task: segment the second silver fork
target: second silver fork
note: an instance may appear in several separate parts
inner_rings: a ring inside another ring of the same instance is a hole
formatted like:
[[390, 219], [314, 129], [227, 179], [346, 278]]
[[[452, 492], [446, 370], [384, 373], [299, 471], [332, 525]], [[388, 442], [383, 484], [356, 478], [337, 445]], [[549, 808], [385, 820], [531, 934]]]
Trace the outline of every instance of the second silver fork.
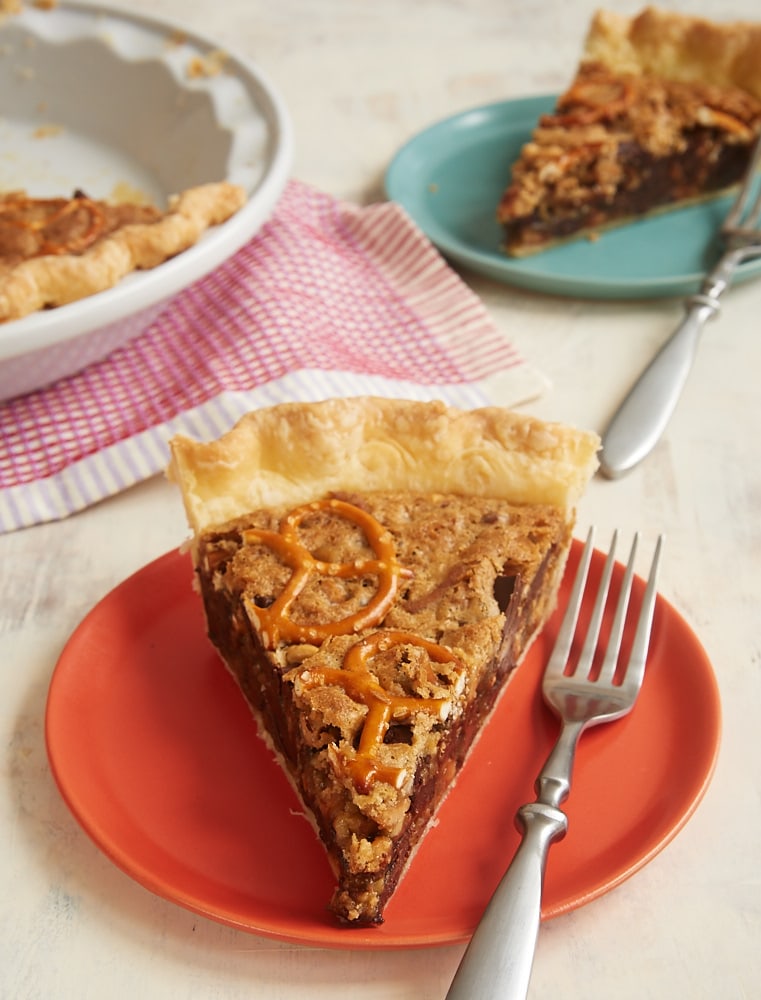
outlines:
[[562, 623], [541, 686], [545, 700], [561, 719], [561, 733], [536, 782], [537, 798], [517, 812], [523, 835], [518, 851], [494, 894], [470, 942], [447, 995], [447, 1000], [524, 1000], [527, 993], [540, 921], [543, 880], [550, 845], [565, 834], [568, 820], [560, 807], [568, 795], [577, 742], [582, 732], [590, 726], [617, 719], [632, 710], [643, 680], [656, 597], [656, 578], [662, 542], [658, 539], [625, 671], [618, 682], [618, 666], [634, 569], [637, 541], [636, 535], [623, 577], [600, 672], [593, 669], [615, 558], [616, 535], [611, 542], [580, 656], [572, 673], [566, 674], [583, 599], [593, 548], [593, 532], [589, 532]]
[[607, 478], [617, 478], [633, 468], [651, 452], [661, 437], [675, 409], [692, 366], [700, 335], [707, 320], [717, 315], [720, 307], [719, 298], [728, 286], [737, 267], [745, 261], [761, 256], [761, 189], [754, 200], [752, 194], [761, 161], [761, 136], [759, 136], [738, 196], [723, 222], [720, 233], [725, 250], [717, 264], [704, 280], [700, 292], [687, 299], [685, 317], [636, 382], [615, 414], [603, 435], [600, 462], [601, 471]]

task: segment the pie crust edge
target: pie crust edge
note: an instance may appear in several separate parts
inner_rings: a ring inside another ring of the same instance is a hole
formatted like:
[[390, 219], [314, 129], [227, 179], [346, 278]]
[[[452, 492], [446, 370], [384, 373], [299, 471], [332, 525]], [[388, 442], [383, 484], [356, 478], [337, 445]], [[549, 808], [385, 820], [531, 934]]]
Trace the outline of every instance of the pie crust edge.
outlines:
[[761, 24], [741, 21], [718, 22], [649, 6], [633, 17], [602, 9], [594, 15], [586, 38], [583, 60], [591, 62], [599, 62], [620, 72], [660, 76], [670, 80], [699, 81], [725, 87], [738, 87], [761, 99]]
[[572, 511], [598, 465], [599, 437], [595, 433], [545, 421], [496, 406], [461, 411], [440, 401], [424, 402], [366, 396], [332, 399], [314, 403], [285, 403], [245, 414], [227, 434], [206, 444], [179, 434], [170, 441], [171, 459], [167, 475], [180, 486], [188, 522], [195, 534], [259, 508], [301, 504], [335, 490], [405, 490], [422, 493], [456, 493], [504, 499], [517, 503], [548, 504]]

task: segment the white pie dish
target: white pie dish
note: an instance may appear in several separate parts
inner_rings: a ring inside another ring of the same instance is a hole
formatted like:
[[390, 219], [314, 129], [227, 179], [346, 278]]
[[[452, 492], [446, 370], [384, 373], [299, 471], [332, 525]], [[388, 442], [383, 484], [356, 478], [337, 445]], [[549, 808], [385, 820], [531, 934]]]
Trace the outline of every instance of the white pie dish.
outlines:
[[286, 183], [292, 162], [292, 135], [288, 114], [280, 95], [256, 66], [181, 28], [113, 8], [63, 1], [48, 10], [29, 5], [0, 21], [0, 190], [24, 189], [34, 197], [68, 196], [77, 188], [98, 199], [131, 190], [165, 208], [169, 196], [194, 185], [223, 180], [243, 185], [249, 196], [243, 207], [225, 223], [209, 230], [196, 245], [154, 269], [131, 274], [113, 288], [76, 302], [0, 324], [0, 401], [33, 390], [98, 361], [139, 334], [166, 304], [166, 300], [219, 265], [252, 237], [270, 215]]

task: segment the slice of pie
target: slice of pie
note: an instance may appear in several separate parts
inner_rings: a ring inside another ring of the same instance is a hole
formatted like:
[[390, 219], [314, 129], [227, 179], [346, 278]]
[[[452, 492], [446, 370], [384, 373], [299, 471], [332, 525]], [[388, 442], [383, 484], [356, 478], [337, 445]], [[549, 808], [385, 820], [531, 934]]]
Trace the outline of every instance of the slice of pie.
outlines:
[[723, 191], [742, 178], [755, 139], [761, 129], [761, 24], [712, 22], [649, 7], [633, 18], [602, 11], [593, 18], [577, 75], [552, 112], [543, 116], [512, 169], [512, 178], [496, 211], [504, 230], [504, 246], [509, 255], [525, 256], [581, 234], [589, 235], [658, 210], [676, 207]]
[[93, 199], [78, 191], [72, 198], [33, 198], [20, 191], [0, 193], [0, 322], [21, 318], [42, 309], [63, 305], [112, 287], [133, 270], [153, 268], [195, 244], [208, 228], [226, 221], [245, 203], [246, 193], [240, 186], [221, 181], [191, 188], [171, 199], [166, 213], [151, 205], [109, 202]]
[[360, 398], [285, 405], [250, 413], [221, 439], [205, 445], [180, 436], [172, 441], [170, 476], [179, 483], [193, 534], [191, 549], [210, 638], [233, 674], [320, 835], [336, 873], [337, 887], [330, 907], [341, 922], [353, 926], [381, 923], [385, 906], [505, 684], [552, 611], [571, 540], [575, 506], [596, 466], [597, 436], [496, 408], [462, 412], [437, 403]]

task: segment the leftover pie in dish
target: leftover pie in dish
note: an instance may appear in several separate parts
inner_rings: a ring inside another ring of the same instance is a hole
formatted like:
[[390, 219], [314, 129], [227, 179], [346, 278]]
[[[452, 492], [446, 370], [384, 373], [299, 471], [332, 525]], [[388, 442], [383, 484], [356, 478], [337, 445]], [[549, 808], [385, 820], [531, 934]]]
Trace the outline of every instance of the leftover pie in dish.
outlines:
[[167, 212], [146, 204], [111, 203], [77, 192], [70, 198], [33, 198], [19, 191], [0, 193], [0, 322], [21, 318], [42, 309], [60, 306], [113, 287], [132, 271], [153, 268], [195, 244], [209, 227], [223, 223], [245, 204], [246, 194], [241, 187], [224, 181], [190, 188], [170, 200]]
[[582, 59], [572, 85], [558, 100], [552, 113], [542, 116], [529, 142], [523, 147], [496, 212], [504, 229], [504, 248], [511, 256], [526, 256], [578, 235], [594, 235], [606, 227], [695, 201], [725, 190], [742, 178], [761, 127], [761, 23], [719, 23], [649, 7], [633, 18], [605, 11], [597, 12], [589, 30]]
[[576, 506], [596, 465], [597, 435], [491, 407], [466, 412], [435, 403], [359, 397], [312, 404], [285, 404], [247, 414], [228, 434], [208, 444], [175, 437], [169, 474], [180, 486], [192, 534], [190, 549], [210, 639], [242, 690], [266, 739], [292, 782], [327, 851], [338, 882], [329, 908], [345, 926], [376, 924], [509, 677], [552, 612], [570, 545]]

